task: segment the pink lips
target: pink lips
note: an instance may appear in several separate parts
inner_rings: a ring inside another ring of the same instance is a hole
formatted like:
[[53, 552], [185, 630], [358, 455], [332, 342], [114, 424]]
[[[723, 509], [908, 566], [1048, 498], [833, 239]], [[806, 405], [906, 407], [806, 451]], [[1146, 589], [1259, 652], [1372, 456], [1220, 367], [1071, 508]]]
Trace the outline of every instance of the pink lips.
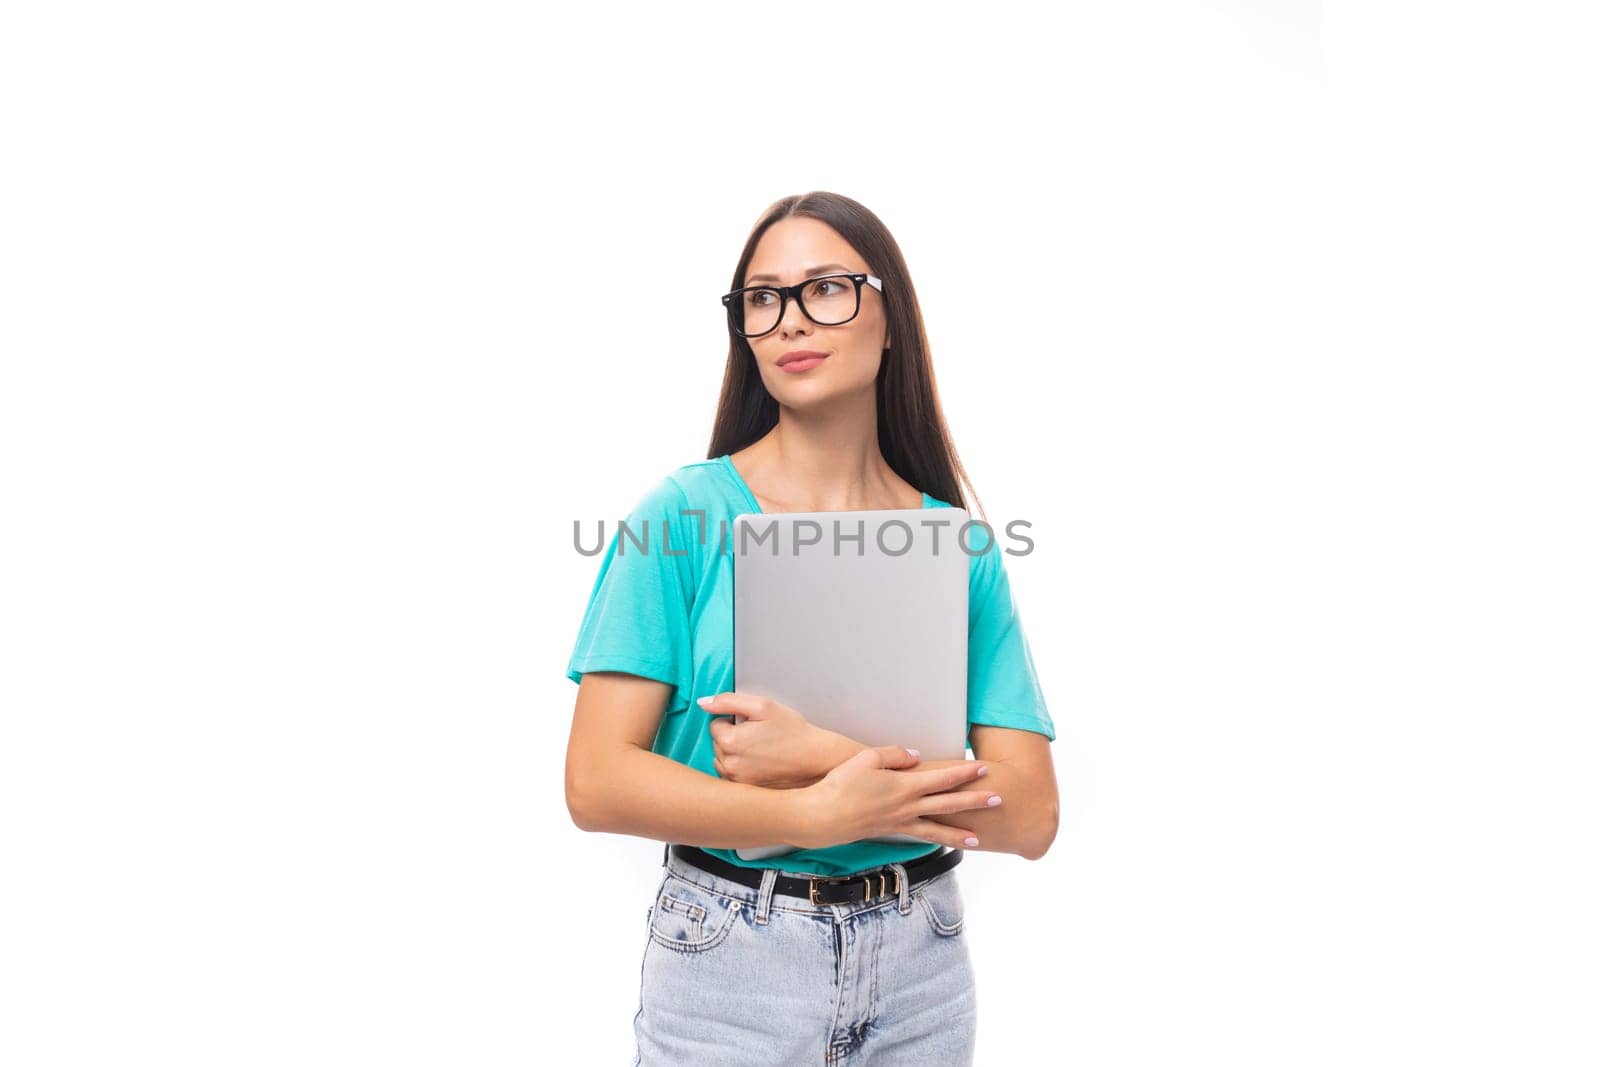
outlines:
[[778, 368], [789, 373], [798, 373], [809, 369], [819, 364], [828, 356], [824, 353], [809, 351], [788, 352], [778, 360]]

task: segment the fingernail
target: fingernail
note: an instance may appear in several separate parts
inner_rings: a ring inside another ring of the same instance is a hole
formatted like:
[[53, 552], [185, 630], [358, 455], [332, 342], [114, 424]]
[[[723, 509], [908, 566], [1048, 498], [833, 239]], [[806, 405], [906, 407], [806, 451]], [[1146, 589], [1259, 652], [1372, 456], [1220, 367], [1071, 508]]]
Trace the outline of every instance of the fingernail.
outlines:
[[912, 748], [908, 748], [907, 751], [912, 757], [919, 757], [920, 755], [919, 750]]
[[976, 837], [967, 837], [964, 843], [969, 847], [975, 847], [980, 843]]
[[978, 768], [976, 775], [980, 777], [985, 775], [988, 773], [988, 769], [987, 765], [983, 765]]
[[708, 708], [715, 698], [714, 696], [706, 696], [704, 697], [698, 698], [697, 703], [703, 708]]
[[1000, 795], [993, 795], [988, 799], [987, 804], [989, 806], [995, 806], [1002, 803], [1002, 799]]

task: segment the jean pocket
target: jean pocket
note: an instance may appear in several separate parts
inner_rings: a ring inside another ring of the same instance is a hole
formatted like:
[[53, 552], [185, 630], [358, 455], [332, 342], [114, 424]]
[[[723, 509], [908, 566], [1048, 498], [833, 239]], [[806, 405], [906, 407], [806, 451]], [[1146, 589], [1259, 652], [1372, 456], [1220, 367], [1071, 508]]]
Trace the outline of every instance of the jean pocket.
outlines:
[[945, 871], [912, 891], [935, 935], [943, 937], [953, 937], [961, 934], [964, 924], [964, 901], [953, 871]]
[[664, 878], [651, 911], [650, 934], [654, 942], [678, 952], [704, 952], [722, 943], [737, 925], [744, 902], [714, 892], [670, 872]]

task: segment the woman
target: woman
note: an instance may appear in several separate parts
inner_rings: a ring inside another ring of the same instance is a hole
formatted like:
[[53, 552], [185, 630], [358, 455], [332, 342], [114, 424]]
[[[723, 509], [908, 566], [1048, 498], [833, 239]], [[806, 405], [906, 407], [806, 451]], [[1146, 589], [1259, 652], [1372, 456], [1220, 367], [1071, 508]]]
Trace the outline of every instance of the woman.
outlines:
[[[1048, 744], [1055, 737], [997, 547], [974, 525], [969, 564], [969, 737], [975, 760], [920, 761], [912, 749], [867, 746], [807, 722], [802, 712], [731, 689], [731, 552], [718, 546], [736, 513], [966, 506], [956, 476], [961, 470], [940, 410], [917, 299], [897, 244], [876, 216], [851, 198], [817, 192], [778, 201], [750, 233], [727, 296], [730, 351], [708, 459], [679, 467], [646, 494], [604, 555], [567, 673], [579, 686], [566, 766], [568, 806], [578, 827], [669, 841], [657, 896], [649, 911], [636, 1034], [639, 1064], [969, 1063], [975, 1046], [976, 997], [955, 865], [971, 848], [1041, 857], [1056, 834], [1057, 797]], [[776, 841], [796, 846], [770, 867], [735, 852]], [[897, 832], [920, 843], [864, 841]]]

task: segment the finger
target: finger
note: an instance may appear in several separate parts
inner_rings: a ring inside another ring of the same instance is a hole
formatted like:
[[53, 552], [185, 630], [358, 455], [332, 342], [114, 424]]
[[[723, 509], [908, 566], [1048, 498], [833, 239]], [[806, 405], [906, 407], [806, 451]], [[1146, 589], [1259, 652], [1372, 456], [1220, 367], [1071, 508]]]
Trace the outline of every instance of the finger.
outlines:
[[912, 766], [918, 761], [920, 757], [916, 750], [890, 745], [892, 746], [878, 746], [870, 751], [878, 752], [879, 766], [885, 769], [900, 769]]
[[895, 755], [895, 750], [900, 746], [879, 746], [875, 747], [865, 747], [840, 764], [837, 768], [876, 768], [880, 769], [892, 766], [895, 759], [904, 757]]
[[769, 718], [775, 703], [767, 698], [753, 694], [731, 691], [700, 698], [697, 703], [712, 715], [741, 715], [748, 719], [758, 719]]
[[987, 766], [982, 761], [970, 760], [961, 764], [950, 767], [911, 772], [909, 776], [914, 793], [932, 793], [945, 791], [970, 782], [982, 776], [987, 770]]
[[915, 837], [958, 849], [977, 848], [979, 838], [969, 830], [923, 819], [916, 819], [906, 825], [901, 831]]
[[1000, 794], [978, 789], [959, 792], [933, 794], [919, 798], [909, 807], [913, 814], [920, 816], [939, 814], [949, 814], [957, 812], [998, 806], [1001, 802]]
[[708, 728], [709, 733], [716, 746], [723, 747], [727, 745], [734, 724], [723, 718], [714, 718]]

